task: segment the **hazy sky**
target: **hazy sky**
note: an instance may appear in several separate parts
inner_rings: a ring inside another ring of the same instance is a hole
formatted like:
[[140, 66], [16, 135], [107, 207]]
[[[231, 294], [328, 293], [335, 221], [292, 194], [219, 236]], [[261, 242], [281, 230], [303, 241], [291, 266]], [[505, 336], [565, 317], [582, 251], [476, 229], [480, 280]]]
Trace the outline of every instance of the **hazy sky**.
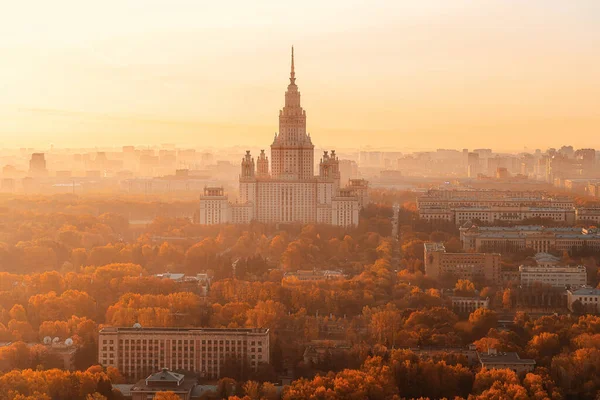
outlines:
[[501, 150], [556, 146], [567, 143], [580, 147], [600, 147], [600, 0], [370, 0], [222, 1], [188, 0], [52, 0], [3, 1], [0, 12], [0, 146], [77, 146], [174, 143], [199, 146], [271, 143], [288, 78], [290, 45], [296, 46], [296, 76], [308, 118], [308, 129], [317, 145], [429, 148], [493, 147]]

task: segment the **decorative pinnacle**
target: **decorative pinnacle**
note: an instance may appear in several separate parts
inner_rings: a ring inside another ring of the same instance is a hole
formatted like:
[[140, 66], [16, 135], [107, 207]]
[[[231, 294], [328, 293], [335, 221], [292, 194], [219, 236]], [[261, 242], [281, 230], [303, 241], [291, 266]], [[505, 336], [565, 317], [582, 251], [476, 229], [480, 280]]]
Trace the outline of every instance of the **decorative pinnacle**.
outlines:
[[292, 45], [291, 52], [291, 65], [290, 82], [291, 84], [295, 84], [295, 78], [294, 59], [294, 48]]

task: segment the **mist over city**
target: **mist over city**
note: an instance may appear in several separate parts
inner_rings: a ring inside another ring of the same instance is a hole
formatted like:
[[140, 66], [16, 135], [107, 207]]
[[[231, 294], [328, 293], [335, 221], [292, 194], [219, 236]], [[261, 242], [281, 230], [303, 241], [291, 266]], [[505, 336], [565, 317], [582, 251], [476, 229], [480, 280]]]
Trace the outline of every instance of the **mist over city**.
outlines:
[[484, 400], [600, 399], [600, 24], [600, 2], [435, 0], [296, 2], [278, 1], [234, 2], [109, 0], [97, 3], [74, 1], [36, 2], [27, 0], [3, 6], [0, 28], [0, 298], [0, 400], [423, 400], [427, 399]]

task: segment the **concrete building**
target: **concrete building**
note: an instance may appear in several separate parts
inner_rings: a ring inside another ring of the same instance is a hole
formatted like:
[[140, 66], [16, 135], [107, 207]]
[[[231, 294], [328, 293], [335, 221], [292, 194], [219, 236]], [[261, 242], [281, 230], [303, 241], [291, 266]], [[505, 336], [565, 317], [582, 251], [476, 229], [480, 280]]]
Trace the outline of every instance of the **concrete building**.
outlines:
[[181, 400], [191, 400], [193, 391], [197, 384], [197, 380], [178, 373], [172, 372], [165, 368], [159, 372], [150, 375], [146, 378], [141, 380], [131, 387], [129, 391], [129, 395], [132, 400], [142, 400], [153, 399], [157, 392], [166, 391], [172, 392], [178, 396]]
[[533, 370], [536, 364], [535, 360], [531, 359], [521, 359], [516, 352], [499, 352], [495, 349], [491, 348], [486, 352], [478, 352], [478, 357], [482, 368], [491, 369], [509, 369], [518, 374], [534, 371]]
[[526, 225], [506, 227], [498, 226], [474, 226], [459, 228], [461, 242], [465, 251], [487, 251], [510, 252], [520, 251], [529, 248], [533, 249], [538, 252], [547, 252], [553, 249], [560, 251], [580, 250], [586, 247], [592, 250], [600, 251], [600, 231], [593, 229], [570, 227], [547, 227], [536, 225]]
[[[576, 211], [576, 220], [582, 222], [591, 222], [596, 224], [600, 222], [600, 208], [595, 208], [592, 207], [588, 208], [578, 208]], [[597, 194], [596, 197], [600, 197]]]
[[477, 297], [467, 297], [451, 296], [452, 307], [453, 311], [460, 313], [471, 313], [480, 308], [489, 308], [489, 298], [484, 299]]
[[204, 189], [204, 193], [200, 198], [200, 212], [199, 216], [201, 225], [210, 225], [228, 223], [232, 220], [230, 203], [228, 201], [227, 196], [224, 195], [224, 189], [221, 187], [209, 187]]
[[[248, 150], [241, 162], [241, 173], [239, 179], [239, 203], [230, 204], [231, 212], [227, 219], [200, 218], [200, 224], [229, 223], [248, 223], [253, 220], [266, 223], [318, 223], [342, 226], [358, 225], [358, 214], [360, 209], [368, 199], [368, 183], [363, 180], [351, 180], [346, 188], [342, 188], [340, 182], [340, 162], [334, 150], [324, 152], [319, 164], [319, 174], [314, 176], [314, 146], [311, 138], [306, 129], [306, 113], [301, 106], [300, 93], [296, 84], [293, 49], [290, 80], [285, 96], [285, 104], [279, 115], [279, 133], [275, 135], [271, 148], [271, 158], [270, 162], [263, 149], [256, 161]], [[206, 203], [214, 200], [203, 196], [200, 200], [201, 213], [209, 207]], [[219, 193], [219, 204], [228, 198]]]
[[549, 285], [555, 288], [576, 287], [586, 286], [587, 280], [587, 274], [585, 266], [525, 266], [521, 265], [519, 268], [520, 278], [520, 282], [522, 286], [530, 286], [537, 284]]
[[555, 222], [569, 224], [575, 223], [575, 209], [550, 208], [532, 207], [498, 207], [472, 207], [458, 208], [454, 209], [454, 222], [459, 226], [474, 220], [478, 220], [484, 223], [493, 223], [497, 221], [506, 222], [520, 222], [529, 219], [536, 218], [549, 219]]
[[577, 301], [581, 302], [583, 306], [585, 311], [591, 313], [600, 313], [600, 289], [587, 287], [585, 288], [581, 288], [574, 290], [567, 290], [567, 307], [571, 312], [575, 311], [573, 307], [573, 303]]
[[183, 370], [198, 373], [208, 378], [217, 379], [221, 377], [221, 368], [225, 362], [243, 362], [256, 371], [261, 363], [269, 364], [269, 329], [224, 329], [202, 328], [143, 328], [137, 324], [133, 328], [105, 327], [99, 331], [99, 363], [105, 367], [115, 367], [125, 376], [131, 379], [139, 379], [161, 368], [167, 368], [171, 370]]
[[424, 244], [424, 260], [425, 273], [435, 279], [439, 279], [448, 276], [460, 279], [467, 279], [473, 281], [480, 280], [493, 284], [501, 283], [500, 254], [496, 253], [447, 253], [442, 243], [429, 242]]
[[339, 271], [331, 270], [299, 270], [295, 272], [286, 272], [282, 280], [287, 281], [291, 281], [296, 280], [304, 282], [315, 282], [327, 280], [344, 279], [345, 277], [343, 273]]
[[577, 219], [573, 201], [567, 198], [548, 196], [544, 192], [526, 191], [469, 190], [431, 190], [417, 199], [417, 204], [420, 218], [432, 221], [440, 220], [451, 221], [460, 226], [466, 222], [477, 220], [487, 223], [493, 223], [497, 221], [510, 222], [518, 222], [532, 218], [543, 218], [571, 225]]
[[416, 200], [419, 208], [446, 208], [450, 209], [454, 208], [471, 207], [544, 207], [570, 209], [574, 208], [574, 204], [573, 200], [567, 197], [549, 196], [545, 192], [537, 191], [519, 191], [497, 190], [475, 189], [430, 189]]

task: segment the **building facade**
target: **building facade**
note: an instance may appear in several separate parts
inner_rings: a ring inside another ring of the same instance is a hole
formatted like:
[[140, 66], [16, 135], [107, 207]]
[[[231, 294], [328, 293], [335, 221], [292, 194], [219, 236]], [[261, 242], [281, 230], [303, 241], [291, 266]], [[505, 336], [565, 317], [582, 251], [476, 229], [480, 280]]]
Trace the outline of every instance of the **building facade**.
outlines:
[[105, 327], [99, 331], [99, 363], [105, 367], [115, 367], [127, 378], [140, 379], [161, 368], [177, 371], [191, 371], [213, 379], [221, 378], [222, 366], [228, 362], [241, 362], [256, 371], [261, 363], [269, 364], [269, 329], [224, 329], [202, 328], [137, 328]]
[[516, 352], [499, 352], [495, 349], [491, 348], [486, 352], [478, 352], [478, 357], [482, 368], [491, 369], [509, 369], [518, 374], [534, 371], [536, 364], [534, 359], [521, 359]]
[[425, 274], [435, 279], [440, 279], [449, 276], [460, 279], [467, 279], [473, 281], [480, 280], [493, 284], [497, 284], [501, 283], [501, 271], [500, 262], [501, 256], [497, 253], [447, 253], [443, 243], [429, 242], [424, 244], [424, 262]]
[[486, 223], [493, 223], [497, 221], [508, 222], [518, 222], [528, 219], [535, 218], [550, 219], [558, 223], [573, 224], [576, 220], [576, 212], [573, 201], [567, 198], [547, 196], [544, 192], [523, 191], [470, 190], [431, 190], [418, 198], [417, 203], [420, 218], [430, 221], [450, 221], [459, 226], [467, 222], [477, 220]]
[[155, 398], [156, 394], [160, 392], [171, 392], [178, 396], [181, 400], [191, 400], [193, 391], [197, 384], [196, 380], [181, 374], [170, 371], [165, 368], [158, 372], [150, 375], [146, 378], [141, 380], [131, 387], [129, 393], [132, 400], [146, 400]]
[[519, 266], [520, 280], [522, 286], [531, 286], [537, 284], [541, 284], [551, 286], [555, 288], [576, 287], [586, 286], [587, 281], [587, 272], [584, 266], [523, 266]]
[[485, 227], [473, 225], [473, 226], [459, 228], [462, 246], [465, 251], [487, 251], [510, 252], [520, 251], [529, 248], [533, 249], [538, 252], [547, 252], [551, 250], [565, 251], [578, 250], [586, 248], [596, 251], [600, 250], [600, 232], [596, 229], [569, 227], [555, 227], [533, 226], [526, 225], [506, 227], [498, 226], [489, 226]]
[[567, 303], [568, 309], [572, 312], [576, 310], [573, 308], [573, 304], [577, 301], [581, 302], [585, 311], [589, 313], [600, 313], [600, 289], [596, 288], [582, 288], [575, 290], [567, 290]]
[[477, 297], [471, 297], [451, 296], [452, 307], [453, 311], [460, 313], [471, 313], [480, 308], [489, 308], [489, 298], [484, 299]]
[[[324, 152], [319, 162], [318, 176], [314, 174], [314, 147], [310, 135], [306, 130], [306, 112], [301, 106], [300, 93], [296, 84], [293, 49], [290, 80], [285, 96], [285, 104], [279, 115], [279, 133], [275, 134], [271, 147], [271, 161], [262, 149], [256, 161], [248, 150], [241, 162], [241, 172], [239, 180], [239, 202], [229, 204], [225, 195], [220, 193], [215, 197], [206, 194], [200, 198], [200, 224], [233, 223], [247, 223], [253, 220], [266, 223], [318, 223], [345, 226], [358, 225], [359, 210], [368, 202], [368, 182], [361, 179], [352, 179], [344, 189], [340, 183], [340, 162], [334, 150]], [[230, 211], [218, 215], [225, 215], [224, 219], [203, 217], [211, 207], [228, 207]], [[228, 202], [228, 206], [221, 203]]]

